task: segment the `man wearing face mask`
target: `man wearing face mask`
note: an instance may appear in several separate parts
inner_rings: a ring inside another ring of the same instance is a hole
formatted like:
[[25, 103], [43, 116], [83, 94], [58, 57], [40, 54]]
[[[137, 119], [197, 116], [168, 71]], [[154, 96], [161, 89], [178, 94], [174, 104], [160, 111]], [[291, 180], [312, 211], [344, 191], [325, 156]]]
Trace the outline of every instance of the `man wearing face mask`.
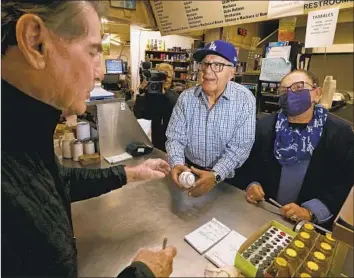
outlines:
[[198, 197], [210, 191], [219, 183], [227, 178], [233, 178], [234, 170], [242, 165], [247, 158], [254, 142], [256, 113], [255, 98], [249, 90], [238, 84], [230, 81], [234, 75], [234, 69], [237, 59], [235, 48], [232, 44], [221, 40], [217, 40], [210, 43], [194, 53], [194, 58], [200, 63], [199, 68], [201, 75], [201, 85], [187, 90], [182, 93], [175, 107], [166, 133], [167, 139], [166, 148], [172, 170], [171, 174], [174, 182], [182, 188], [178, 181], [179, 175], [185, 171], [191, 171], [199, 177], [193, 188], [189, 192], [189, 196]]
[[296, 70], [283, 78], [280, 85], [280, 103], [281, 109], [277, 114], [273, 114], [261, 119], [257, 123], [256, 140], [249, 158], [241, 170], [245, 176], [246, 198], [248, 202], [255, 203], [266, 198], [272, 198], [282, 205], [281, 211], [284, 216], [295, 222], [302, 220], [308, 220], [331, 228], [331, 223], [339, 211], [354, 182], [353, 170], [354, 166], [354, 135], [350, 126], [343, 121], [329, 114], [322, 106], [318, 104], [322, 93], [316, 76], [309, 72], [301, 70]]

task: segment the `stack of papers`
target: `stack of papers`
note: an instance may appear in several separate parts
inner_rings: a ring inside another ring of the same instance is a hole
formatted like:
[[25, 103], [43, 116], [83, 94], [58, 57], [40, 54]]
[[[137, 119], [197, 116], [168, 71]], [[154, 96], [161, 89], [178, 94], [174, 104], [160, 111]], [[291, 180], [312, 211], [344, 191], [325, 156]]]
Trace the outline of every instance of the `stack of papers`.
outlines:
[[106, 90], [99, 86], [95, 86], [95, 87], [90, 93], [90, 100], [98, 100], [102, 99], [113, 98], [114, 96], [114, 94]]
[[185, 239], [198, 253], [203, 254], [205, 253], [205, 257], [217, 266], [221, 268], [227, 266], [234, 265], [236, 254], [242, 244], [245, 242], [246, 238], [240, 234], [233, 230], [232, 230], [216, 219], [214, 218], [205, 224], [186, 236], [185, 235]]
[[234, 265], [234, 263], [237, 252], [241, 246], [246, 240], [246, 238], [240, 234], [233, 230], [229, 234], [212, 248], [204, 256], [217, 266], [221, 268], [227, 266]]
[[202, 254], [218, 242], [227, 235], [231, 230], [226, 226], [214, 218], [205, 224], [186, 236], [185, 235], [185, 240], [194, 248], [201, 254]]

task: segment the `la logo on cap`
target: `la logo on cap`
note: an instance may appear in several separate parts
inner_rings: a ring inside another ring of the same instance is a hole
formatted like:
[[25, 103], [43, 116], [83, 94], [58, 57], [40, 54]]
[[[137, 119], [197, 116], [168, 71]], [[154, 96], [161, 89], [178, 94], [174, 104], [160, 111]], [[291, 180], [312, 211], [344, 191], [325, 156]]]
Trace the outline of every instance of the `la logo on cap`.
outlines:
[[214, 42], [215, 41], [211, 42], [210, 46], [209, 47], [210, 50], [212, 50], [216, 51], [217, 46], [216, 45]]

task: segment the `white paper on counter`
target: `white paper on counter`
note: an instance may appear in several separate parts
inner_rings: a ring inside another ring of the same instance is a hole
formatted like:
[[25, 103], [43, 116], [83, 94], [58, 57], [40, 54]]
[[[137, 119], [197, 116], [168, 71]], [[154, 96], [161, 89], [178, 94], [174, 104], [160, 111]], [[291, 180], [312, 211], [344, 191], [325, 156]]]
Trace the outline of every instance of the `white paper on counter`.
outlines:
[[213, 246], [223, 238], [230, 232], [230, 228], [229, 228], [217, 220], [218, 219], [213, 218], [213, 219], [189, 234], [185, 236], [185, 240], [194, 248], [201, 254], [202, 254], [206, 251]]
[[242, 244], [246, 241], [247, 238], [233, 230], [229, 234], [213, 247], [207, 252], [204, 256], [217, 266], [221, 268], [227, 266], [234, 265], [236, 254]]
[[337, 22], [339, 12], [339, 8], [334, 8], [330, 9], [323, 10], [310, 12], [308, 15], [308, 19], [307, 23], [305, 43], [305, 48], [320, 47], [324, 47], [333, 45], [333, 43]]
[[98, 97], [109, 97], [114, 96], [114, 94], [106, 90], [99, 86], [95, 86], [93, 90], [90, 92], [90, 96], [91, 98]]

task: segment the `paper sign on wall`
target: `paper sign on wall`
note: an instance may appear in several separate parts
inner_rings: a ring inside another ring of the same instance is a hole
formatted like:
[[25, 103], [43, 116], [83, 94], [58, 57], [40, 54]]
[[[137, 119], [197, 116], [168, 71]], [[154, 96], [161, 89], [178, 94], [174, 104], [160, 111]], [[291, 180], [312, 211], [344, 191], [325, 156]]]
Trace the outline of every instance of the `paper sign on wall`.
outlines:
[[286, 61], [284, 58], [279, 57], [277, 58], [263, 58], [262, 60], [262, 64], [260, 78], [258, 78], [262, 81], [280, 82], [283, 77], [291, 71], [291, 63]]
[[318, 11], [309, 12], [308, 17], [305, 42], [305, 48], [332, 46], [333, 42], [337, 23], [339, 8], [332, 8], [334, 9], [329, 9]]
[[268, 18], [274, 18], [290, 16], [295, 15], [303, 14], [304, 8], [304, 1], [291, 1], [285, 0], [287, 1], [281, 1], [278, 0], [274, 1], [269, 1], [268, 12]]
[[266, 58], [283, 58], [287, 61], [289, 61], [291, 49], [291, 46], [282, 46], [278, 47], [271, 47], [269, 51], [266, 56]]

